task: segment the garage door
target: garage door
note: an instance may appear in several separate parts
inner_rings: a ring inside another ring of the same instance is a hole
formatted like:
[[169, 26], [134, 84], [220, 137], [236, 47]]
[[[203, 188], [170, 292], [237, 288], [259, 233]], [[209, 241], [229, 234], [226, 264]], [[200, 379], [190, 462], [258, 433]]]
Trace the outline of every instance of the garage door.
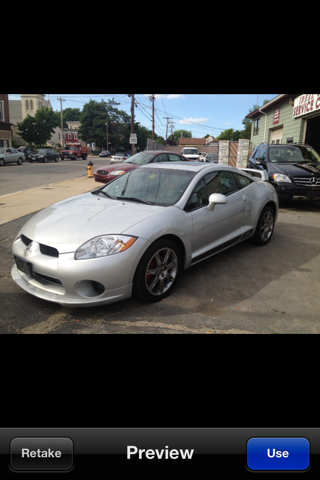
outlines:
[[282, 143], [283, 129], [284, 128], [279, 128], [281, 129], [278, 129], [271, 131], [270, 143], [273, 144], [278, 144]]

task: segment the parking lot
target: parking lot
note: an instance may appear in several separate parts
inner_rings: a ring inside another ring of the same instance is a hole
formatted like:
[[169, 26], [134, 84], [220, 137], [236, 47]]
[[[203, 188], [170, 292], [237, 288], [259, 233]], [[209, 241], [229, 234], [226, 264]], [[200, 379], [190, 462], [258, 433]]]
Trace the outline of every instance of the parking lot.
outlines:
[[[133, 298], [115, 304], [85, 309], [69, 309], [32, 297], [18, 288], [13, 281], [10, 274], [13, 263], [11, 248], [14, 239], [23, 225], [35, 212], [25, 214], [0, 225], [1, 272], [0, 277], [0, 287], [2, 298], [0, 309], [0, 333], [78, 334], [83, 333], [91, 334], [160, 333], [170, 334], [260, 333], [271, 334], [294, 333], [320, 333], [320, 299], [319, 295], [320, 247], [320, 202], [316, 200], [300, 200], [295, 198], [291, 203], [281, 208], [274, 236], [270, 244], [263, 248], [257, 247], [246, 241], [203, 262], [186, 271], [172, 295], [158, 304], [146, 304]], [[85, 184], [87, 179], [81, 173], [77, 179], [72, 179], [71, 187], [83, 183], [86, 192], [99, 186], [92, 181]], [[42, 192], [35, 190], [33, 194], [41, 194], [40, 198], [45, 200], [47, 195], [59, 187], [54, 185], [50, 191], [43, 187]], [[2, 216], [10, 207], [8, 197], [1, 196]], [[22, 167], [5, 167], [9, 169], [34, 167], [27, 165]], [[37, 206], [40, 211], [45, 205], [38, 201]], [[85, 169], [87, 162], [77, 163]], [[23, 196], [16, 199], [23, 204]], [[18, 194], [14, 193], [10, 201]]]

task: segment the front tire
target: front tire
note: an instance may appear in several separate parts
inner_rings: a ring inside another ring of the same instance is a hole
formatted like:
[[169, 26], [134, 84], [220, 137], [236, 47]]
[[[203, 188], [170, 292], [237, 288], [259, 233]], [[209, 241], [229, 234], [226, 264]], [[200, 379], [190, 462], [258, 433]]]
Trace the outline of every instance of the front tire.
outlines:
[[21, 166], [23, 162], [23, 159], [21, 158], [20, 157], [17, 163], [17, 165]]
[[164, 239], [156, 242], [148, 249], [141, 259], [136, 271], [133, 284], [133, 294], [143, 300], [153, 303], [159, 302], [168, 296], [173, 290], [178, 280], [181, 271], [182, 263], [182, 259], [180, 251], [176, 244], [170, 240]]
[[256, 231], [253, 237], [255, 243], [260, 246], [264, 246], [268, 244], [273, 236], [275, 224], [275, 217], [274, 210], [270, 207], [265, 207], [260, 216], [257, 226]]

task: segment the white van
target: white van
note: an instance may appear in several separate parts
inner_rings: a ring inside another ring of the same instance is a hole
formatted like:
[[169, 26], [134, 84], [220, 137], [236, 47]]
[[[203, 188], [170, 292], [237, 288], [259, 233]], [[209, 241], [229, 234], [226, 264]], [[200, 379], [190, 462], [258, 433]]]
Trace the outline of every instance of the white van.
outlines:
[[200, 157], [200, 156], [199, 152], [197, 148], [190, 147], [186, 147], [181, 150], [181, 154], [187, 158], [188, 160], [199, 161]]

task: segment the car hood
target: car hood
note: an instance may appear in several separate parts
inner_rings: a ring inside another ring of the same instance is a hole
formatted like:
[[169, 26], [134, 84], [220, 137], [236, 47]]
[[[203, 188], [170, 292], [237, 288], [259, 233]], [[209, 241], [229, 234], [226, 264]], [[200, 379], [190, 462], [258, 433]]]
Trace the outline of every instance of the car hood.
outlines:
[[309, 174], [310, 176], [315, 174], [318, 175], [320, 174], [320, 163], [306, 163], [300, 164], [270, 164], [270, 173], [280, 173], [291, 176], [304, 175]]
[[32, 240], [44, 245], [56, 248], [62, 254], [76, 251], [82, 245], [89, 240], [101, 235], [114, 234], [120, 234], [124, 232], [129, 228], [154, 215], [165, 207], [147, 205], [131, 202], [113, 200], [108, 198], [87, 193], [87, 194], [76, 196], [58, 203], [42, 211], [29, 220], [22, 229], [20, 233]]

